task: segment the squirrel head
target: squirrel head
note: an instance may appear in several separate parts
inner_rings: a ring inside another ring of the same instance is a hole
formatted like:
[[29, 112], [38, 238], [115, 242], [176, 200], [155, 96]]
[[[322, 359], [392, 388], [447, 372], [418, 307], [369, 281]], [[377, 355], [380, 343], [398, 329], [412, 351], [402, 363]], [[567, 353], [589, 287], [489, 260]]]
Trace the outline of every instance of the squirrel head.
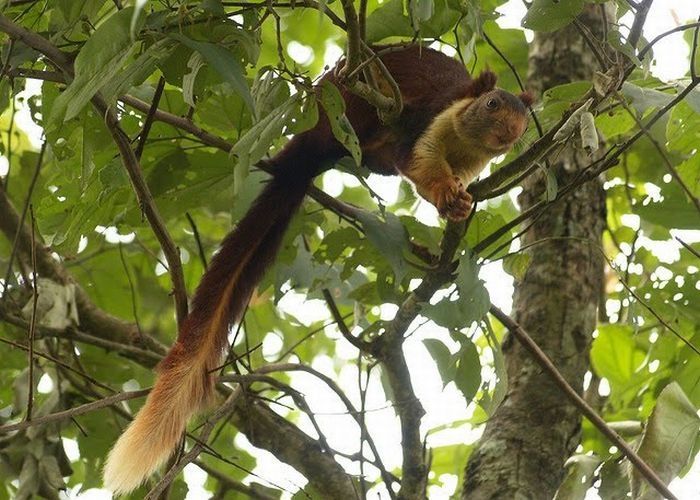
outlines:
[[459, 134], [469, 138], [479, 147], [484, 149], [489, 156], [494, 156], [508, 152], [526, 131], [529, 121], [528, 108], [534, 101], [533, 96], [528, 92], [521, 93], [517, 96], [502, 89], [496, 88], [496, 75], [489, 71], [483, 71], [479, 77], [471, 82], [468, 97], [474, 98], [460, 115], [457, 124]]

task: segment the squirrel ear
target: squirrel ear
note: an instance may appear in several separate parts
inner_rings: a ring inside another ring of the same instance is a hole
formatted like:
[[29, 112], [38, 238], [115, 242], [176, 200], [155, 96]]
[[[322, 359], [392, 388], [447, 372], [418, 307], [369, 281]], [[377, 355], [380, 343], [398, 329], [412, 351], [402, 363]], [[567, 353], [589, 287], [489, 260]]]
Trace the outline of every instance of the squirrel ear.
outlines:
[[518, 95], [518, 97], [521, 101], [526, 107], [529, 107], [534, 103], [535, 99], [533, 95], [533, 94], [528, 91], [527, 91]]
[[483, 70], [477, 79], [472, 80], [469, 84], [466, 96], [475, 98], [494, 89], [497, 81], [497, 75], [493, 72], [489, 70]]

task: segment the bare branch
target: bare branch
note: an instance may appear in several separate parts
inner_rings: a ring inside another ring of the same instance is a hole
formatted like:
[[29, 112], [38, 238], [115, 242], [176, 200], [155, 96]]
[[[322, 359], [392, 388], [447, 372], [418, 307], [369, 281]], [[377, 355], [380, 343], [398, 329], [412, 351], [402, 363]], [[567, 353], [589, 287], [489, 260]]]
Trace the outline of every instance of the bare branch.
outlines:
[[554, 364], [525, 331], [513, 320], [498, 308], [492, 305], [490, 311], [518, 340], [530, 353], [541, 367], [560, 388], [565, 395], [596, 428], [621, 450], [621, 451], [640, 472], [647, 481], [660, 493], [667, 498], [677, 500], [677, 498], [667, 487], [648, 464], [612, 429], [605, 422], [568, 383], [561, 375]]
[[[36, 166], [28, 190], [25, 202], [19, 220], [12, 243], [12, 248], [9, 259], [4, 284], [4, 292], [6, 292], [12, 276], [12, 271], [13, 263], [18, 251], [20, 232], [21, 229], [24, 224], [27, 212], [31, 203], [32, 196], [41, 168], [46, 148], [46, 140], [42, 144]], [[33, 249], [30, 253], [35, 256]], [[32, 248], [34, 245], [34, 241], [32, 238]], [[7, 295], [3, 295], [3, 301]], [[34, 236], [34, 232], [32, 230], [32, 236]], [[6, 185], [4, 187], [6, 190]]]
[[302, 371], [310, 374], [319, 379], [324, 383], [335, 393], [345, 406], [349, 414], [357, 423], [374, 456], [374, 462], [370, 462], [379, 470], [391, 498], [396, 497], [390, 485], [396, 480], [386, 469], [382, 461], [381, 456], [363, 419], [360, 411], [357, 410], [350, 400], [342, 390], [331, 378], [312, 368], [303, 364], [291, 363], [280, 363], [267, 365], [259, 368], [255, 373], [271, 373], [281, 371]]
[[3, 434], [23, 430], [33, 426], [45, 424], [73, 418], [80, 415], [109, 406], [112, 406], [123, 401], [142, 397], [147, 395], [151, 388], [142, 389], [142, 390], [118, 393], [108, 397], [72, 408], [33, 419], [29, 421], [25, 421], [15, 424], [11, 424], [0, 427], [0, 434]]
[[155, 111], [157, 110], [165, 85], [165, 78], [161, 76], [156, 87], [153, 99], [145, 120], [139, 137], [139, 141], [135, 153], [135, 157], [140, 160], [147, 141], [154, 118]]

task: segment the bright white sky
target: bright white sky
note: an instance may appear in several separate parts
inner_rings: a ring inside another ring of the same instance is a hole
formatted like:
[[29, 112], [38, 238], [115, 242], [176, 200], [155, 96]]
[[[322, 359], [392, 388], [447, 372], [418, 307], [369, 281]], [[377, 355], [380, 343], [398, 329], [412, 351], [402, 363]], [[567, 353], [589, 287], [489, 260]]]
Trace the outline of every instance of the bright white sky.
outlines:
[[[444, 391], [438, 375], [420, 340], [427, 337], [439, 338], [456, 351], [456, 346], [443, 329], [427, 323], [405, 343], [405, 349], [417, 395], [429, 411], [423, 422], [423, 431], [468, 417], [473, 408], [465, 408], [464, 401], [451, 383]], [[358, 439], [355, 424], [344, 414], [345, 409], [330, 392], [305, 374], [293, 374], [292, 379], [294, 387], [304, 393], [311, 408], [320, 414], [319, 421], [332, 447], [341, 451], [355, 452]], [[400, 444], [399, 424], [380, 391], [370, 389], [381, 385], [376, 375], [370, 384], [367, 402], [369, 428], [389, 469], [400, 466]], [[698, 17], [700, 6], [696, 0], [657, 0], [653, 5], [644, 30], [648, 40], [664, 31]], [[663, 81], [682, 77], [687, 71], [689, 51], [680, 33], [668, 37], [656, 45], [656, 54], [663, 54], [652, 69]], [[330, 374], [340, 365], [340, 383], [354, 402], [359, 400], [355, 364], [356, 352], [339, 338], [337, 359], [321, 357], [314, 362], [314, 368]], [[254, 455], [259, 457], [255, 472], [263, 479], [267, 478], [293, 492], [307, 481], [291, 468], [281, 463], [268, 453], [255, 450]], [[507, 311], [511, 309], [513, 287], [511, 279], [497, 263], [483, 267], [481, 276], [486, 282], [493, 302]], [[318, 301], [303, 302], [303, 295], [290, 293], [282, 301], [279, 307], [309, 321], [327, 316], [325, 305]], [[674, 482], [670, 488], [682, 499], [696, 498], [700, 481], [700, 460], [684, 480]], [[477, 440], [481, 433], [464, 428], [430, 435], [428, 443], [431, 447], [464, 441], [467, 434], [469, 443]], [[191, 488], [186, 500], [202, 500], [211, 496], [202, 486], [206, 475], [195, 466], [190, 465], [185, 468], [185, 476]], [[521, 0], [511, 0], [501, 10], [505, 16], [498, 22], [504, 27], [518, 27], [525, 10]], [[339, 194], [339, 184], [356, 185], [357, 181], [349, 175], [332, 172], [324, 176], [323, 188], [333, 195]], [[396, 199], [398, 184], [385, 177], [376, 177], [369, 180], [373, 188], [388, 201]], [[457, 476], [443, 477], [444, 488], [430, 488], [430, 499], [448, 499], [457, 485]], [[72, 491], [61, 497], [86, 500], [109, 499], [111, 494], [104, 490], [93, 489], [85, 492]], [[426, 203], [421, 203], [417, 216], [426, 223], [435, 224], [437, 219], [434, 208]], [[275, 333], [266, 338], [264, 353], [274, 356], [281, 344]], [[310, 56], [303, 46], [293, 46], [288, 49], [295, 58], [305, 59]], [[384, 320], [393, 318], [396, 306], [385, 306], [380, 310]], [[78, 451], [74, 441], [64, 440], [69, 456], [78, 457]], [[235, 444], [248, 451], [254, 449], [241, 435]], [[301, 427], [313, 436], [313, 431], [308, 420], [302, 419]], [[20, 124], [32, 129], [28, 115]], [[486, 378], [492, 375], [488, 368], [481, 375]], [[455, 471], [459, 472], [464, 464], [455, 464]], [[332, 328], [327, 333], [338, 338]], [[599, 498], [593, 492], [587, 499]], [[337, 58], [339, 50], [332, 52]], [[360, 470], [349, 468], [356, 473]]]

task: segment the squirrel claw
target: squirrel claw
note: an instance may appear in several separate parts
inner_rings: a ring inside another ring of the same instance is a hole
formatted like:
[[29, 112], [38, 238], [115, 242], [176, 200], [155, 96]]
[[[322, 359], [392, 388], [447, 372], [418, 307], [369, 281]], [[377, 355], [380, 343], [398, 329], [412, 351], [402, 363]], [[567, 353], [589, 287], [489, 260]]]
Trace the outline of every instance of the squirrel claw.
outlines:
[[436, 197], [436, 206], [440, 215], [450, 220], [459, 221], [467, 218], [472, 209], [473, 201], [472, 197], [466, 190], [461, 180], [456, 176], [454, 176], [439, 186], [439, 191]]

